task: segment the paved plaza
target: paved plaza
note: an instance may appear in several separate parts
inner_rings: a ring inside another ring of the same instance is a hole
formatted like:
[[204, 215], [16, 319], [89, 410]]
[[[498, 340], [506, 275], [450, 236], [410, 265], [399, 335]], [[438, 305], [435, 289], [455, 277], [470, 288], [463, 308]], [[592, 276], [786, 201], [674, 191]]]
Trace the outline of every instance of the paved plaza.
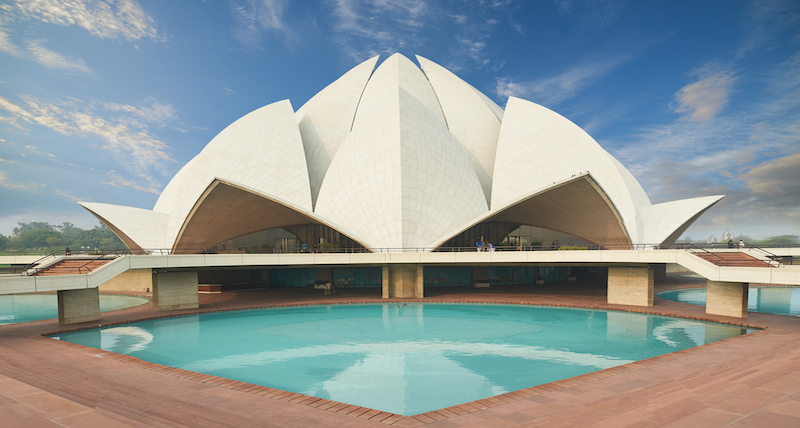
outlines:
[[[55, 319], [0, 327], [0, 412], [5, 427], [111, 427], [115, 426], [200, 427], [340, 427], [344, 426], [521, 427], [607, 426], [612, 427], [673, 426], [682, 427], [800, 427], [800, 318], [753, 313], [745, 320], [707, 315], [702, 307], [658, 299], [650, 309], [607, 305], [603, 283], [561, 283], [537, 286], [494, 287], [490, 289], [448, 288], [426, 290], [425, 301], [535, 303], [631, 310], [768, 327], [762, 331], [581, 376], [415, 416], [406, 417], [153, 364], [132, 358], [45, 338], [39, 335], [65, 329]], [[201, 308], [164, 313], [153, 312], [150, 304], [102, 315], [102, 324], [209, 311], [262, 306], [346, 302], [382, 302], [379, 289], [341, 290], [339, 295], [323, 296], [321, 290], [297, 289], [270, 290], [201, 295]], [[673, 275], [657, 280], [657, 291], [703, 285], [702, 280]], [[88, 323], [69, 327], [80, 328], [98, 323]]]

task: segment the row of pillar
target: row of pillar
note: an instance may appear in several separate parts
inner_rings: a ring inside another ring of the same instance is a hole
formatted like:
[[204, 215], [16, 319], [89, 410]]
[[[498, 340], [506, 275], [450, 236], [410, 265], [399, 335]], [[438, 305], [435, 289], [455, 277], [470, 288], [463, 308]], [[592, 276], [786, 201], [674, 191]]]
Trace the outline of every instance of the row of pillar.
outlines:
[[[199, 307], [198, 286], [198, 273], [190, 271], [173, 272], [151, 271], [145, 272], [129, 272], [127, 279], [145, 283], [148, 278], [152, 287], [154, 311], [164, 311], [195, 308]], [[654, 278], [661, 275], [659, 267], [643, 266], [633, 267], [608, 267], [608, 280], [607, 303], [612, 304], [652, 307], [654, 298]], [[382, 298], [424, 298], [423, 264], [391, 264], [382, 266]], [[708, 281], [706, 313], [743, 318], [747, 316], [748, 284], [716, 281]], [[58, 291], [59, 319], [60, 324], [69, 324], [100, 320], [98, 287], [89, 289], [67, 290]], [[473, 270], [473, 280], [478, 282], [487, 277], [487, 266], [475, 266]], [[332, 280], [332, 268], [320, 268], [317, 275], [319, 280]]]
[[[154, 311], [164, 311], [199, 308], [198, 281], [196, 271], [174, 272], [165, 272], [151, 271], [150, 276], [150, 281], [152, 288], [152, 300]], [[72, 324], [100, 320], [99, 297], [99, 288], [86, 288], [88, 289], [62, 290], [57, 291], [58, 301], [59, 324]], [[138, 277], [141, 272], [130, 272], [129, 278], [140, 280]]]
[[[607, 303], [612, 304], [639, 306], [653, 306], [654, 294], [654, 278], [657, 270], [652, 267], [608, 267], [608, 280]], [[706, 290], [706, 314], [744, 318], [748, 316], [748, 283], [714, 281], [708, 280]]]

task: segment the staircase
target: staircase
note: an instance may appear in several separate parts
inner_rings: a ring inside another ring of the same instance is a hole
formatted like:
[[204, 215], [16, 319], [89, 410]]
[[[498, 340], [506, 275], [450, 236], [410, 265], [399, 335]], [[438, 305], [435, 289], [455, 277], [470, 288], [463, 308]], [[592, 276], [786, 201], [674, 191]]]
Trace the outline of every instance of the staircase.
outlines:
[[709, 262], [718, 266], [737, 267], [773, 267], [771, 264], [749, 255], [749, 254], [738, 252], [693, 252], [693, 254]]
[[86, 274], [113, 260], [110, 259], [93, 259], [89, 260], [83, 259], [66, 259], [45, 268], [33, 274], [33, 276], [73, 275], [74, 274]]

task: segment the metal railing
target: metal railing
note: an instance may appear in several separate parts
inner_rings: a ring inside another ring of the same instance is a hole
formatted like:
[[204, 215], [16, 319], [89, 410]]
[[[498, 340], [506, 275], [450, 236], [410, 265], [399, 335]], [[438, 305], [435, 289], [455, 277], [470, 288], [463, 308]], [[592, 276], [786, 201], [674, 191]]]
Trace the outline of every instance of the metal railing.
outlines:
[[[88, 266], [100, 260], [108, 259], [112, 260], [124, 254], [127, 250], [95, 251], [88, 255], [97, 256], [89, 259], [84, 258], [84, 254], [78, 254], [73, 256], [71, 252], [67, 253], [66, 250], [61, 250], [52, 253], [32, 263], [25, 266], [24, 271], [27, 276], [32, 276], [45, 270], [55, 266], [63, 260], [70, 260], [67, 257], [73, 257], [72, 260], [86, 260], [86, 263], [80, 266], [71, 268], [77, 270], [80, 275], [84, 269], [88, 272], [92, 272], [92, 269]], [[54, 264], [39, 267], [38, 265], [43, 261], [51, 257], [55, 259], [60, 253], [64, 254], [65, 258]]]

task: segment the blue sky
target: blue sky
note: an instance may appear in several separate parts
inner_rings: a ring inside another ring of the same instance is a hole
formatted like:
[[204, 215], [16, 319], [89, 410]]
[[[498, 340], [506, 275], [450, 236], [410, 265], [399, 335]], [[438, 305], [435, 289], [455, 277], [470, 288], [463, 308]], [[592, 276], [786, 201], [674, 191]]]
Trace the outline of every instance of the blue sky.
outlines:
[[800, 1], [681, 1], [569, 0], [541, 1], [326, 0], [318, 1], [240, 0], [198, 2], [194, 0], [26, 0], [0, 2], [0, 233], [9, 235], [18, 221], [70, 222], [87, 229], [98, 223], [76, 201], [102, 202], [150, 209], [171, 177], [227, 125], [258, 107], [288, 98], [295, 109], [356, 64], [374, 55], [419, 54], [448, 68], [503, 106], [510, 95], [548, 106], [585, 129], [637, 177], [654, 203], [713, 194], [728, 195], [684, 234], [700, 239], [728, 230], [758, 238], [780, 234], [800, 234]]

